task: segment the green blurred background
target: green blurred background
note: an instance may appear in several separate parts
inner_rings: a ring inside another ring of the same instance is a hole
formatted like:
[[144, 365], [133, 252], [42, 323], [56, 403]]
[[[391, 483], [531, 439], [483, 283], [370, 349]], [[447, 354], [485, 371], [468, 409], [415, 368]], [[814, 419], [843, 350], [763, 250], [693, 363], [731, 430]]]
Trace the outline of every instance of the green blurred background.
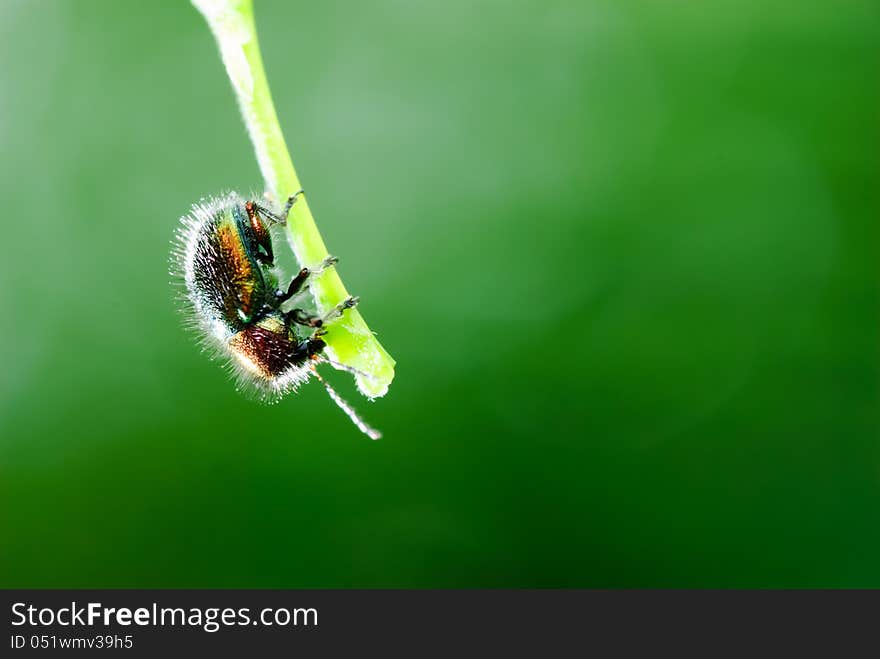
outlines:
[[880, 197], [880, 8], [875, 1], [598, 1], [294, 2], [259, 0], [256, 11], [265, 61], [284, 130], [321, 230], [367, 320], [399, 365], [388, 397], [371, 404], [357, 396], [349, 376], [331, 371], [332, 379], [387, 436], [374, 444], [357, 432], [315, 383], [275, 407], [262, 407], [239, 396], [220, 367], [199, 353], [172, 304], [166, 261], [176, 221], [198, 197], [228, 189], [261, 189], [259, 173], [212, 38], [188, 2], [4, 1], [0, 5], [0, 197], [5, 205], [0, 303], [0, 586], [410, 587], [639, 586], [880, 586], [880, 291], [877, 262]]

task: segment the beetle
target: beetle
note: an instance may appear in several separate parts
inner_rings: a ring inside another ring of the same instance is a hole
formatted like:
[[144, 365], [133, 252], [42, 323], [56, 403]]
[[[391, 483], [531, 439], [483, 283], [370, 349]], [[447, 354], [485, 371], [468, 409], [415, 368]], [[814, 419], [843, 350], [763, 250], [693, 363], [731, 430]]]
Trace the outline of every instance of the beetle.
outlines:
[[332, 361], [324, 354], [326, 325], [336, 320], [358, 303], [358, 297], [349, 297], [322, 316], [311, 313], [299, 305], [310, 281], [337, 263], [337, 258], [329, 256], [314, 268], [302, 267], [284, 289], [280, 288], [270, 228], [284, 222], [303, 190], [289, 197], [279, 212], [253, 199], [247, 199], [234, 192], [194, 204], [175, 232], [171, 260], [173, 277], [185, 288], [181, 297], [189, 323], [201, 335], [203, 346], [226, 359], [239, 383], [239, 389], [250, 389], [266, 402], [275, 402], [314, 376], [322, 383], [330, 396], [360, 430], [374, 440], [382, 435], [366, 423], [317, 371], [316, 365], [325, 362], [353, 372], [357, 371]]

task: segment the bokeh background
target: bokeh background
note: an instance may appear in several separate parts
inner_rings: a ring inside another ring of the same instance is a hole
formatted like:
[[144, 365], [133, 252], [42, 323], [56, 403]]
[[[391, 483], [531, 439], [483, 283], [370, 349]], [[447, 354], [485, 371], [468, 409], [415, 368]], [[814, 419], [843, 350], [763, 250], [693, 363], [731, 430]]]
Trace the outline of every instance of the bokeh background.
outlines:
[[176, 221], [198, 197], [227, 189], [261, 189], [260, 175], [210, 33], [188, 2], [2, 0], [0, 15], [0, 196], [4, 204], [0, 305], [0, 585], [181, 587], [880, 586], [880, 288], [878, 280], [880, 6], [870, 0], [785, 2], [770, 0], [613, 0], [289, 2], [258, 0], [256, 13], [267, 70], [284, 130], [321, 230], [366, 318], [399, 365], [388, 397], [371, 404], [357, 396], [349, 376], [331, 371], [332, 379], [387, 436], [375, 444], [358, 434], [315, 383], [275, 407], [262, 407], [239, 396], [220, 367], [198, 352], [175, 311], [165, 263]]

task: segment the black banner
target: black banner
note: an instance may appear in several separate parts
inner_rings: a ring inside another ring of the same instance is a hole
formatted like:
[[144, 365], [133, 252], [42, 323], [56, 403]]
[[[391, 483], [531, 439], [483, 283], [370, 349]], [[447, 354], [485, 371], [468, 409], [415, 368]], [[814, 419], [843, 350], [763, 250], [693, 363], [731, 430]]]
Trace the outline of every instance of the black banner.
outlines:
[[880, 597], [876, 591], [740, 591], [402, 590], [0, 590], [6, 635], [0, 648], [0, 656], [23, 657], [39, 653], [90, 654], [110, 652], [132, 657], [229, 655], [244, 656], [334, 656], [355, 651], [360, 656], [418, 656], [439, 651], [469, 656], [479, 653], [549, 656], [584, 656], [601, 651], [603, 655], [671, 651], [710, 657], [724, 651], [787, 654], [799, 649], [849, 655], [872, 652], [873, 630]]

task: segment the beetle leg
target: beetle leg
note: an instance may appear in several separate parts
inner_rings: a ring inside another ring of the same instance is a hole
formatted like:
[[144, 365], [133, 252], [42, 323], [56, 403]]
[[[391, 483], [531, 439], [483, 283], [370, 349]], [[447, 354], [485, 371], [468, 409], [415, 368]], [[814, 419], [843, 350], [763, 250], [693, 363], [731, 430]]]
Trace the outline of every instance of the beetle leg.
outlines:
[[306, 341], [306, 348], [309, 358], [313, 358], [317, 355], [321, 353], [326, 346], [326, 343], [320, 338], [320, 334], [316, 332], [315, 334]]
[[359, 303], [359, 298], [355, 296], [350, 296], [322, 317], [322, 324], [330, 322], [341, 317], [346, 309], [354, 308]]
[[323, 324], [323, 318], [309, 314], [301, 309], [296, 308], [289, 311], [284, 314], [285, 319], [289, 322], [309, 327], [320, 328]]
[[306, 268], [302, 268], [298, 274], [291, 280], [286, 293], [280, 291], [276, 291], [276, 297], [279, 304], [283, 303], [293, 297], [303, 289], [303, 287], [309, 278], [320, 275], [328, 268], [336, 264], [338, 260], [336, 257], [328, 256], [313, 270]]
[[325, 324], [341, 317], [345, 310], [355, 307], [359, 301], [358, 297], [350, 296], [322, 317], [312, 315], [299, 308], [292, 309], [284, 314], [285, 319], [289, 322], [309, 327], [318, 328], [322, 328]]
[[293, 278], [288, 286], [286, 293], [280, 290], [276, 291], [276, 297], [279, 304], [283, 303], [298, 294], [303, 288], [303, 286], [311, 274], [309, 268], [302, 268], [298, 274]]
[[304, 193], [304, 189], [301, 189], [295, 193], [288, 198], [283, 209], [282, 214], [283, 218], [286, 220], [288, 216], [291, 209], [296, 202], [299, 196]]
[[274, 265], [274, 256], [271, 244], [272, 243], [267, 241], [266, 243], [259, 246], [265, 251], [263, 252], [257, 251], [256, 255], [256, 259], [262, 264], [270, 267]]
[[276, 214], [266, 207], [257, 204], [257, 208], [261, 213], [261, 214], [269, 219], [275, 224], [283, 224], [286, 220], [291, 209], [301, 194], [304, 194], [304, 190], [302, 188], [288, 198], [280, 214]]

